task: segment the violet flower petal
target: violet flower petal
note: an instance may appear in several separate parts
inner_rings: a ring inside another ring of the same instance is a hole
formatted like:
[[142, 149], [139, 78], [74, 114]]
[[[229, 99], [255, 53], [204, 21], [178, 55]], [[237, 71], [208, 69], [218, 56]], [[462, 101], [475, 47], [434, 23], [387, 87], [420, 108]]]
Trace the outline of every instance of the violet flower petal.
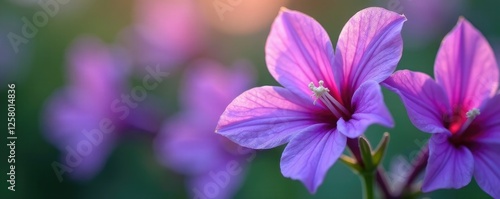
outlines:
[[360, 11], [353, 16], [346, 24], [343, 28], [340, 34], [335, 53], [335, 66], [334, 64], [335, 78], [342, 89], [342, 95], [351, 96], [360, 85], [369, 80], [380, 82], [384, 80], [394, 72], [402, 54], [403, 45], [400, 32], [403, 24], [406, 20], [405, 16], [380, 8], [372, 7]]
[[282, 85], [286, 88], [292, 91], [307, 95], [311, 94], [308, 84], [312, 82], [316, 84], [322, 79], [325, 83], [325, 87], [330, 88], [331, 91], [337, 91], [336, 87], [333, 80], [332, 63], [334, 55], [332, 45], [328, 35], [321, 25], [312, 18], [302, 13], [282, 8], [282, 9], [272, 25], [271, 31], [268, 37], [266, 45], [266, 62], [271, 75]]
[[487, 193], [494, 198], [500, 198], [500, 189], [497, 187], [500, 183], [500, 172], [499, 168], [500, 162], [500, 155], [499, 151], [500, 147], [500, 144], [496, 143], [497, 144], [479, 144], [472, 147], [472, 152], [474, 156], [474, 176], [478, 185]]
[[249, 90], [239, 96], [230, 104], [222, 115], [218, 124], [216, 132], [228, 138], [238, 144], [245, 147], [256, 149], [263, 149], [272, 148], [288, 142], [296, 134], [309, 126], [319, 123], [316, 119], [319, 115], [314, 114], [315, 110], [321, 110], [320, 106], [314, 106], [311, 99], [302, 98], [294, 93], [284, 88], [278, 87], [264, 86]]
[[486, 101], [482, 107], [481, 105], [481, 114], [474, 120], [472, 125], [478, 125], [481, 132], [474, 132], [473, 138], [474, 142], [480, 142], [481, 144], [485, 144], [489, 143], [491, 144], [495, 143], [496, 144], [500, 144], [500, 105], [499, 107], [500, 101], [500, 95], [496, 95], [491, 99]]
[[338, 131], [350, 138], [355, 138], [360, 136], [364, 133], [368, 126], [375, 123], [388, 127], [394, 127], [394, 122], [391, 115], [388, 110], [385, 104], [380, 86], [377, 82], [373, 81], [368, 81], [360, 86], [354, 94], [352, 101], [352, 107], [356, 107], [356, 111], [349, 120], [345, 121], [344, 118], [340, 118], [337, 123], [337, 127]]
[[437, 83], [442, 86], [449, 97], [453, 107], [463, 107], [467, 111], [472, 108], [476, 108], [481, 105], [481, 102], [494, 95], [498, 88], [499, 71], [493, 51], [489, 44], [482, 34], [465, 19], [461, 17], [454, 29], [444, 38], [436, 58], [434, 71]]
[[444, 117], [451, 112], [449, 101], [443, 89], [432, 79], [427, 74], [405, 70], [395, 72], [393, 75], [383, 82], [383, 85], [400, 96], [407, 110], [409, 118], [416, 127], [425, 132], [430, 133], [449, 133], [449, 131], [443, 124]]
[[442, 133], [439, 134], [434, 134], [429, 142], [429, 157], [422, 188], [422, 192], [428, 192], [440, 189], [452, 188], [456, 189], [464, 187], [471, 181], [474, 169], [474, 158], [470, 150], [464, 146], [454, 147], [448, 140], [449, 135]]
[[346, 137], [341, 133], [335, 130], [333, 130], [326, 124], [315, 124], [305, 129], [292, 139], [283, 152], [280, 164], [283, 176], [302, 181], [310, 193], [315, 193], [317, 189], [322, 183], [327, 172], [340, 156], [342, 154], [346, 144]]

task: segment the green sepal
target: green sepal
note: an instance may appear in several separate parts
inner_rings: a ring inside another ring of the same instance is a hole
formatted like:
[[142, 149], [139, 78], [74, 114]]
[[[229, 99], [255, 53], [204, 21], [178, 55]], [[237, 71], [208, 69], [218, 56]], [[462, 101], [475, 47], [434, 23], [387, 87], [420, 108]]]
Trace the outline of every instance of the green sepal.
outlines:
[[363, 160], [364, 169], [365, 173], [366, 171], [370, 172], [374, 170], [376, 167], [374, 164], [372, 154], [372, 150], [370, 145], [367, 139], [363, 137], [361, 137], [358, 139], [359, 143], [359, 147], [361, 155], [362, 160]]
[[358, 173], [362, 172], [363, 169], [355, 159], [346, 155], [342, 155], [340, 158], [340, 160], [355, 172]]
[[378, 166], [381, 162], [385, 153], [386, 149], [388, 145], [390, 136], [388, 132], [385, 132], [378, 146], [375, 150], [373, 154], [373, 164], [376, 166]]

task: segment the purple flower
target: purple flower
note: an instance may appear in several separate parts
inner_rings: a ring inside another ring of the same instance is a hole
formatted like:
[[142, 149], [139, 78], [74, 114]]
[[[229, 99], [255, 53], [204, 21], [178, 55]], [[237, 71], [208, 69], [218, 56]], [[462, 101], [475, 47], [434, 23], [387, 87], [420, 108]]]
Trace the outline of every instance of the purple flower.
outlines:
[[242, 65], [229, 70], [211, 61], [204, 60], [196, 63], [187, 73], [181, 88], [180, 99], [182, 106], [182, 112], [165, 122], [164, 126], [155, 142], [155, 147], [159, 161], [165, 166], [188, 177], [187, 187], [194, 198], [231, 198], [241, 184], [244, 173], [245, 162], [248, 161], [250, 150], [238, 146], [224, 137], [213, 133], [220, 115], [233, 98], [249, 87], [252, 82], [251, 73]]
[[423, 73], [407, 71], [398, 71], [384, 82], [388, 88], [400, 95], [407, 109], [409, 117], [414, 125], [421, 130], [432, 134], [429, 144], [429, 157], [422, 190], [426, 192], [444, 188], [461, 188], [469, 183], [473, 175], [481, 188], [495, 198], [500, 198], [500, 190], [498, 186], [500, 182], [500, 122], [500, 95], [497, 95], [499, 72], [494, 53], [483, 35], [464, 18], [460, 18], [457, 25], [444, 39], [438, 52], [435, 64], [435, 80]]
[[126, 128], [140, 129], [141, 124], [151, 125], [151, 118], [140, 108], [127, 107], [121, 100], [121, 95], [126, 87], [127, 69], [127, 63], [122, 63], [115, 55], [114, 51], [103, 44], [99, 39], [91, 37], [84, 37], [79, 39], [73, 44], [68, 53], [68, 77], [69, 84], [63, 89], [57, 92], [47, 100], [44, 120], [46, 125], [46, 138], [62, 152], [61, 159], [57, 168], [52, 164], [58, 176], [69, 173], [70, 177], [80, 180], [88, 180], [100, 171], [120, 135]]
[[268, 68], [273, 77], [284, 87], [265, 86], [251, 89], [237, 97], [227, 108], [221, 117], [217, 129], [218, 133], [245, 147], [256, 149], [268, 149], [287, 143], [281, 159], [281, 171], [284, 176], [302, 181], [310, 192], [314, 193], [322, 182], [326, 173], [343, 152], [347, 138], [355, 138], [361, 136], [369, 125], [376, 123], [389, 127], [393, 126], [393, 120], [384, 103], [379, 83], [387, 78], [394, 71], [402, 53], [402, 41], [400, 33], [405, 17], [393, 12], [380, 8], [367, 8], [354, 15], [347, 23], [340, 34], [335, 54], [328, 35], [318, 22], [306, 15], [299, 12], [283, 9], [274, 22], [266, 46], [266, 59]]

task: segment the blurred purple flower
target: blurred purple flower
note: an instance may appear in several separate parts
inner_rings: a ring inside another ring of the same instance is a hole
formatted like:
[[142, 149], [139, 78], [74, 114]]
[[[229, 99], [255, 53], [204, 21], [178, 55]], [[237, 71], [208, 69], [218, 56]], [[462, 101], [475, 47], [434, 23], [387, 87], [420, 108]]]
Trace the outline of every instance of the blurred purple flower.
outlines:
[[389, 89], [399, 94], [407, 109], [409, 117], [414, 125], [421, 130], [433, 134], [429, 144], [429, 159], [422, 189], [426, 192], [444, 188], [461, 188], [469, 183], [473, 175], [481, 188], [495, 198], [500, 198], [500, 190], [498, 186], [500, 182], [500, 152], [500, 105], [500, 95], [496, 94], [498, 88], [499, 72], [495, 56], [489, 44], [482, 34], [465, 19], [461, 17], [457, 25], [444, 39], [438, 52], [435, 64], [435, 80], [423, 73], [407, 71], [398, 71], [384, 82]]
[[150, 64], [159, 64], [169, 66], [176, 64], [196, 54], [203, 47], [205, 32], [203, 23], [195, 1], [191, 0], [137, 0], [135, 6], [135, 14], [134, 23], [131, 32], [128, 36], [135, 55], [141, 65]]
[[147, 125], [151, 125], [151, 118], [142, 108], [136, 108], [124, 110], [125, 104], [118, 104], [121, 95], [126, 87], [127, 69], [127, 63], [123, 61], [125, 56], [118, 57], [117, 53], [103, 44], [99, 39], [91, 37], [84, 37], [77, 40], [72, 46], [68, 54], [68, 78], [69, 84], [63, 89], [54, 94], [47, 102], [44, 119], [47, 129], [45, 137], [62, 152], [62, 165], [66, 166], [70, 176], [79, 180], [88, 180], [100, 171], [114, 146], [116, 140], [125, 128], [140, 129]]
[[411, 38], [404, 44], [418, 45], [422, 45], [435, 38], [448, 28], [448, 24], [452, 24], [460, 12], [464, 4], [464, 0], [389, 0], [389, 9], [404, 14], [408, 19], [402, 34]]
[[381, 8], [367, 8], [355, 14], [347, 23], [340, 34], [335, 55], [328, 35], [318, 22], [306, 15], [299, 12], [283, 9], [275, 20], [266, 44], [266, 59], [268, 68], [273, 77], [284, 87], [265, 86], [252, 89], [242, 94], [231, 103], [221, 117], [217, 129], [218, 133], [245, 147], [256, 149], [266, 149], [275, 147], [289, 142], [283, 153], [281, 160], [281, 171], [284, 176], [302, 181], [310, 192], [314, 193], [322, 182], [328, 170], [343, 152], [347, 138], [355, 138], [361, 136], [369, 125], [376, 123], [389, 127], [393, 126], [393, 120], [384, 103], [379, 83], [389, 77], [395, 69], [402, 53], [402, 42], [400, 31], [405, 20], [404, 16]]
[[[186, 76], [181, 87], [180, 100], [182, 104], [182, 112], [167, 121], [155, 143], [155, 147], [159, 161], [165, 166], [175, 171], [188, 176], [188, 187], [192, 194], [197, 195], [202, 198], [231, 198], [241, 184], [244, 173], [244, 163], [243, 158], [248, 157], [249, 149], [241, 148], [224, 137], [214, 133], [215, 128], [219, 117], [231, 100], [251, 85], [253, 81], [253, 76], [243, 64], [229, 70], [213, 62], [204, 60], [196, 63], [194, 68], [187, 70]], [[208, 188], [210, 183], [217, 183], [219, 190], [216, 194]], [[238, 165], [236, 170], [226, 171], [235, 160]], [[230, 177], [219, 183], [220, 177], [225, 175]], [[214, 196], [200, 196], [201, 194]]]

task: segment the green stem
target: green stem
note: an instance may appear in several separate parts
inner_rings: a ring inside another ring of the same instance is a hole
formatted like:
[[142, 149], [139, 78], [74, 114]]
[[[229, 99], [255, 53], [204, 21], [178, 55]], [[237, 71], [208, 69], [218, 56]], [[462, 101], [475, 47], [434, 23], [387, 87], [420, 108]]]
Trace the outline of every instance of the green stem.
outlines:
[[374, 199], [374, 186], [375, 176], [375, 172], [365, 172], [361, 174], [362, 179], [364, 183], [364, 199]]

